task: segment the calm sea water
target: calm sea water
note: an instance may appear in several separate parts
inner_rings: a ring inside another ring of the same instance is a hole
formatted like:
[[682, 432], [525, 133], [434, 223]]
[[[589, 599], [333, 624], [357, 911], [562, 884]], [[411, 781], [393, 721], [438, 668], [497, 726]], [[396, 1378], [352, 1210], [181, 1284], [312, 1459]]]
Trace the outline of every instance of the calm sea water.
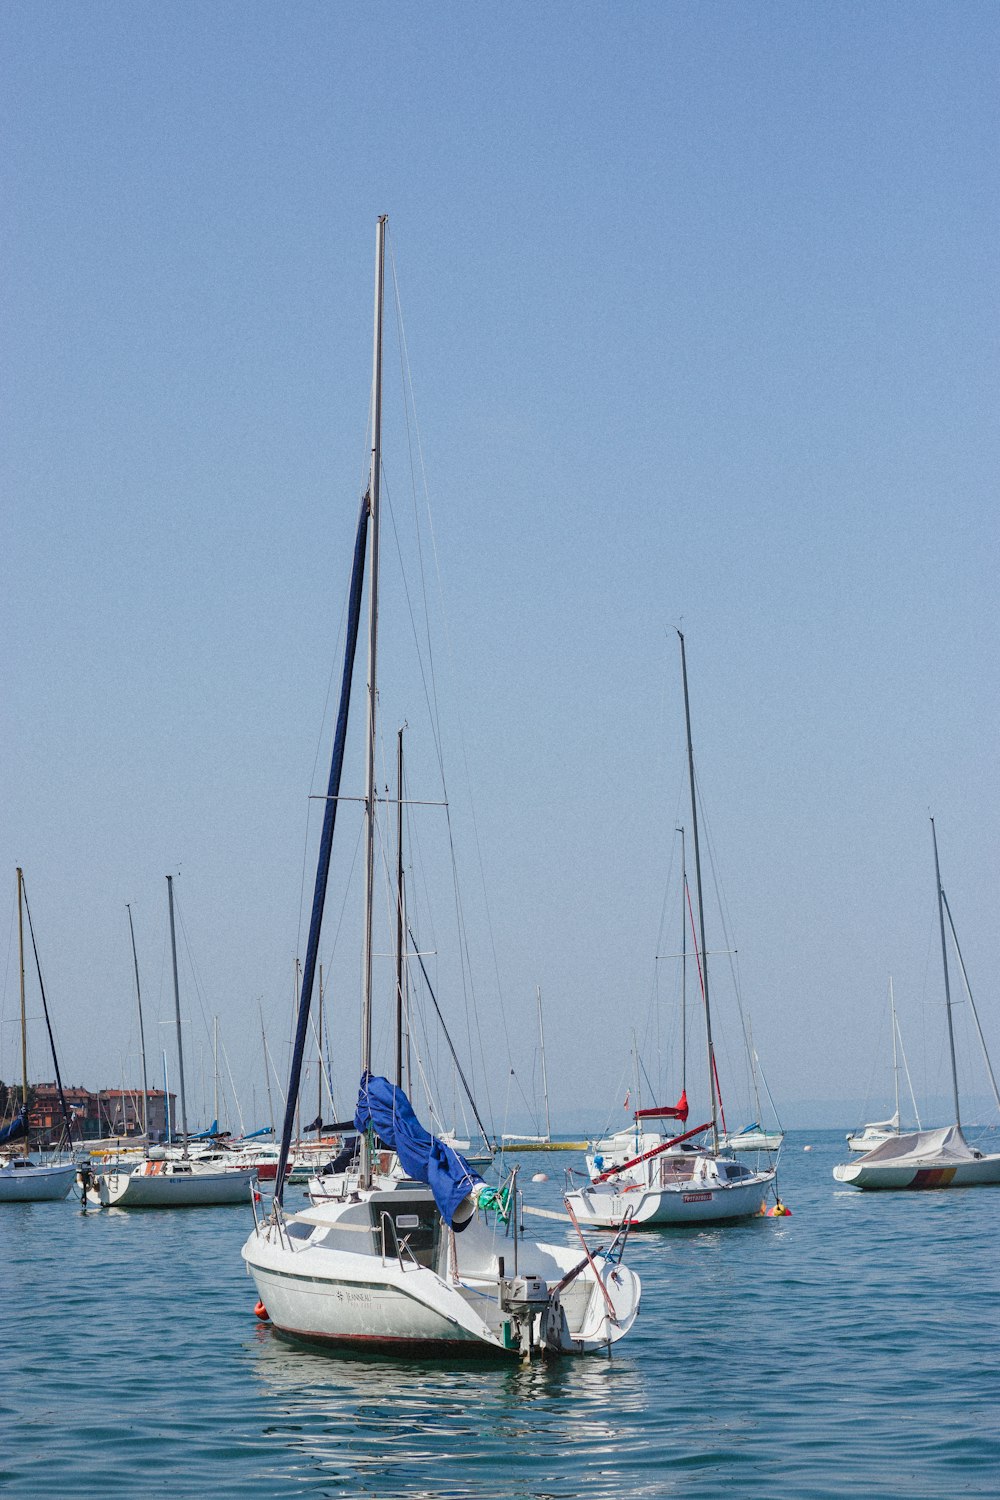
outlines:
[[[526, 1368], [419, 1366], [324, 1356], [286, 1346], [252, 1316], [256, 1294], [238, 1256], [251, 1216], [241, 1208], [165, 1212], [81, 1211], [78, 1203], [6, 1205], [0, 1211], [0, 1297], [4, 1375], [1, 1396], [0, 1492], [7, 1496], [140, 1496], [391, 1497], [627, 1500], [631, 1497], [882, 1497], [886, 1500], [1000, 1495], [998, 1269], [1000, 1189], [872, 1196], [836, 1188], [829, 1169], [842, 1155], [840, 1134], [800, 1131], [786, 1141], [779, 1187], [794, 1216], [724, 1229], [636, 1233], [629, 1259], [645, 1281], [641, 1320], [614, 1355]], [[551, 1182], [528, 1187], [529, 1201], [555, 1206], [566, 1158], [533, 1156], [524, 1165], [550, 1172]]]

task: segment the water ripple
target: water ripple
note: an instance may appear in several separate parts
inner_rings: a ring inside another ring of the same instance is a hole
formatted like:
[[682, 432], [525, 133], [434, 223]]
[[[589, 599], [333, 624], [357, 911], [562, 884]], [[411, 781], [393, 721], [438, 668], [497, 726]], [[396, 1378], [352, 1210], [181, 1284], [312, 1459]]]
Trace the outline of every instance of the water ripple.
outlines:
[[[424, 1497], [428, 1500], [633, 1500], [788, 1494], [798, 1500], [913, 1500], [944, 1495], [996, 1496], [996, 1448], [992, 1424], [997, 1355], [995, 1242], [1000, 1225], [1000, 1190], [913, 1195], [865, 1195], [837, 1190], [828, 1175], [840, 1145], [814, 1134], [815, 1150], [805, 1157], [791, 1137], [781, 1188], [794, 1216], [736, 1227], [636, 1236], [630, 1259], [644, 1279], [644, 1306], [634, 1332], [612, 1357], [517, 1367], [422, 1365], [324, 1356], [285, 1344], [251, 1316], [255, 1293], [238, 1260], [248, 1218], [239, 1208], [166, 1213], [82, 1212], [72, 1204], [4, 1205], [0, 1267], [7, 1374], [0, 1400], [8, 1440], [0, 1453], [0, 1489], [13, 1500], [45, 1494], [138, 1497], [160, 1490], [173, 1496]], [[536, 1202], [554, 1202], [558, 1184], [548, 1184]]]

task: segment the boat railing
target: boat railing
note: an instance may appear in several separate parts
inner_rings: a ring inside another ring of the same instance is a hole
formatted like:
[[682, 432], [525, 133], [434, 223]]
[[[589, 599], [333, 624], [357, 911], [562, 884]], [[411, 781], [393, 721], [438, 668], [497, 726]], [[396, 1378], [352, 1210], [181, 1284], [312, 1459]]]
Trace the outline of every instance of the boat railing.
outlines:
[[386, 1230], [388, 1226], [396, 1256], [401, 1271], [405, 1272], [407, 1268], [404, 1262], [404, 1252], [409, 1259], [414, 1269], [420, 1269], [419, 1263], [405, 1236], [401, 1241], [392, 1215], [387, 1211], [383, 1210], [380, 1215], [381, 1254], [383, 1266], [387, 1258], [387, 1239]]

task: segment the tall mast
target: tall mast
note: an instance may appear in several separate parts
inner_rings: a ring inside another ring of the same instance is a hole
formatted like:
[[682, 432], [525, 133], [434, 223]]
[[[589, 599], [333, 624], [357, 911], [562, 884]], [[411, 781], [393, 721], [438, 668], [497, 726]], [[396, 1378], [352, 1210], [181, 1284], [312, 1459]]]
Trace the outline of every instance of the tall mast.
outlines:
[[214, 1078], [213, 1107], [213, 1120], [218, 1130], [219, 1123], [219, 1074], [218, 1051], [218, 1037], [219, 1019], [217, 1015], [213, 1018], [213, 1056]]
[[891, 975], [889, 981], [889, 993], [892, 1039], [895, 1112], [895, 1123], [898, 1132], [900, 1126], [899, 1081], [899, 1073], [897, 1039], [897, 1025], [894, 1004], [893, 983]]
[[536, 990], [540, 1044], [541, 1063], [543, 1094], [545, 1109], [546, 1133], [546, 1140], [551, 1143], [551, 1131], [544, 1042], [544, 1037], [540, 986], [536, 986]]
[[[387, 216], [381, 215], [377, 221], [374, 326], [372, 417], [372, 443], [368, 498], [370, 525], [369, 576], [369, 617], [367, 679], [366, 785], [365, 790], [366, 855], [365, 910], [363, 956], [362, 1073], [370, 1074], [372, 1058], [372, 940], [373, 932], [376, 781], [375, 776], [377, 688], [377, 657], [380, 509], [383, 307], [385, 235]], [[362, 1183], [370, 1185], [370, 1154], [365, 1135], [362, 1158]]]
[[320, 1123], [318, 1128], [317, 1139], [322, 1135], [322, 1120], [323, 1108], [322, 1097], [323, 1075], [323, 1005], [324, 997], [322, 964], [320, 963], [318, 973], [318, 1067], [317, 1092], [318, 1102], [317, 1118]]
[[404, 870], [403, 847], [403, 726], [398, 731], [397, 755], [397, 870], [396, 919], [396, 1066], [395, 1083], [398, 1088], [402, 1088], [403, 1072], [404, 994]]
[[133, 956], [139, 1029], [142, 1072], [143, 1104], [143, 1133], [147, 1151], [149, 1144], [147, 1064], [141, 1002], [141, 996], [134, 930], [130, 906], [127, 902], [127, 907]]
[[275, 1130], [275, 1125], [272, 1094], [271, 1089], [267, 1047], [262, 1006], [262, 1002], [259, 1003], [262, 1043], [262, 1050], [265, 1072], [265, 1077], [270, 1123], [273, 1134]]
[[942, 954], [947, 1019], [953, 1091], [955, 1120], [956, 1126], [961, 1127], [957, 1071], [953, 1027], [952, 1008], [944, 917], [944, 897], [941, 883], [935, 823], [932, 816], [931, 825], [934, 851], [936, 884]]
[[713, 1150], [718, 1151], [719, 1144], [718, 1123], [718, 1106], [715, 1077], [716, 1073], [714, 1049], [712, 1037], [706, 936], [697, 812], [697, 802], [684, 634], [678, 629], [681, 656], [692, 821], [701, 950], [701, 970], [704, 1000], [713, 1140]]
[[686, 989], [687, 947], [686, 938], [688, 921], [687, 916], [687, 884], [685, 828], [679, 825], [675, 830], [681, 834], [682, 854], [682, 981], [681, 1011], [682, 1097], [686, 1092]]
[[172, 876], [167, 875], [169, 916], [172, 962], [178, 1059], [178, 1072], [181, 1113], [181, 1128], [183, 1139], [182, 1153], [186, 1158], [188, 1151], [188, 1125], [186, 1109], [185, 1077], [184, 1072], [181, 1017], [175, 930], [174, 903]]
[[28, 1102], [27, 1038], [26, 1019], [25, 976], [23, 930], [23, 870], [17, 866], [18, 910], [19, 956], [20, 1009], [21, 1033], [22, 1083], [22, 1105], [26, 1106]]

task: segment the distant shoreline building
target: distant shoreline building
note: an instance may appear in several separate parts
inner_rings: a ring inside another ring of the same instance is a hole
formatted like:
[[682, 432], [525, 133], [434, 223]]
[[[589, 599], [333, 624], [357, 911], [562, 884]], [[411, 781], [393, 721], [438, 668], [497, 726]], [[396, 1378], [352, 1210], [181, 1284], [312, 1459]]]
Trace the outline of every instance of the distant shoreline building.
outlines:
[[[142, 1135], [143, 1099], [142, 1090], [103, 1089], [94, 1093], [81, 1087], [64, 1086], [63, 1091], [67, 1106], [83, 1140]], [[63, 1133], [64, 1123], [58, 1088], [55, 1082], [30, 1085], [29, 1127], [32, 1137], [54, 1142]], [[168, 1113], [171, 1123], [176, 1121], [175, 1094], [152, 1088], [147, 1094], [149, 1135], [154, 1141], [166, 1138]]]

